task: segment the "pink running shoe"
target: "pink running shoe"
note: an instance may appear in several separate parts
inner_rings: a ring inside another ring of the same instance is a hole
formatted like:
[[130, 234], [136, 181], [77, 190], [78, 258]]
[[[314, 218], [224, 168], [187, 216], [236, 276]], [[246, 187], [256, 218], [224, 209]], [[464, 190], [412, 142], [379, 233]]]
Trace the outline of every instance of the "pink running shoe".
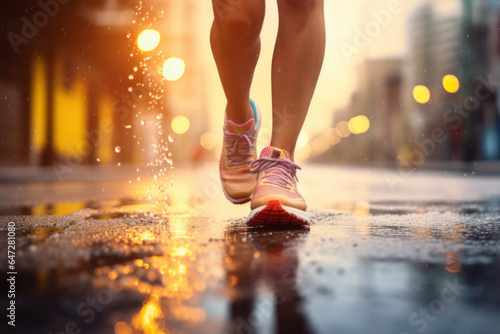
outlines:
[[256, 187], [251, 202], [251, 211], [247, 219], [248, 224], [253, 226], [270, 225], [309, 225], [309, 218], [306, 212], [307, 206], [303, 198], [298, 192], [296, 183], [297, 179], [296, 174], [296, 169], [301, 169], [298, 165], [291, 161], [289, 153], [285, 150], [269, 146], [262, 151], [259, 159], [251, 163], [250, 170], [254, 173], [259, 173]]
[[249, 120], [245, 123], [240, 125], [228, 120], [225, 121], [224, 132], [224, 141], [219, 166], [222, 187], [225, 195], [228, 200], [235, 204], [243, 204], [251, 200], [256, 184], [257, 177], [251, 173], [249, 167], [250, 163], [257, 158], [256, 147], [257, 134], [260, 128], [261, 120], [260, 110], [253, 100], [250, 100], [254, 113], [255, 118]]

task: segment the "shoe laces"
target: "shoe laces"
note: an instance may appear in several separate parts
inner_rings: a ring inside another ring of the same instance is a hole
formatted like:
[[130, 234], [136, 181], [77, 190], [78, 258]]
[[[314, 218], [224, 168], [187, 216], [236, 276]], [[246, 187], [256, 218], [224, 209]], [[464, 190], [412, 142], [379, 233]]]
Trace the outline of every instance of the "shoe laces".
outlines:
[[224, 128], [224, 138], [226, 146], [227, 151], [226, 155], [227, 159], [227, 164], [230, 166], [240, 165], [244, 164], [248, 162], [248, 158], [253, 156], [253, 149], [255, 146], [256, 137], [256, 133], [255, 129], [238, 133], [231, 132]]
[[287, 187], [288, 184], [293, 184], [293, 181], [298, 181], [296, 174], [297, 169], [301, 169], [302, 168], [290, 160], [281, 158], [262, 157], [254, 161], [250, 165], [250, 171], [254, 174], [262, 172], [266, 173], [263, 183], [267, 183], [277, 185], [283, 187]]

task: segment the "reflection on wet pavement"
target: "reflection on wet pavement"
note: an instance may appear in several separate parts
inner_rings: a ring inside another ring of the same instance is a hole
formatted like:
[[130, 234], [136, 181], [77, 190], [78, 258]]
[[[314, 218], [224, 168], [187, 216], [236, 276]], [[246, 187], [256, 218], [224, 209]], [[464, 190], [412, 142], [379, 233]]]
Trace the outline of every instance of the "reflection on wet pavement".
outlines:
[[424, 213], [435, 212], [458, 212], [464, 215], [480, 213], [492, 214], [493, 213], [500, 213], [500, 198], [495, 198], [487, 201], [461, 202], [449, 202], [439, 201], [423, 202], [414, 201], [410, 202], [384, 201], [377, 201], [367, 202], [365, 201], [332, 203], [331, 208], [336, 210], [358, 214], [375, 215], [400, 215]]
[[126, 205], [133, 205], [147, 202], [138, 200], [125, 198], [120, 200], [102, 201], [93, 201], [85, 202], [81, 201], [73, 202], [65, 202], [45, 204], [30, 206], [17, 206], [6, 208], [0, 208], [0, 216], [15, 215], [32, 215], [36, 216], [43, 215], [65, 215], [80, 210], [88, 208], [93, 209], [101, 209], [125, 206]]
[[302, 306], [303, 299], [300, 295], [297, 284], [297, 272], [299, 264], [297, 248], [301, 246], [307, 238], [309, 230], [300, 229], [287, 231], [279, 230], [254, 230], [240, 226], [228, 229], [225, 234], [226, 238], [226, 249], [224, 261], [229, 289], [229, 314], [231, 321], [228, 331], [232, 333], [252, 332], [252, 329], [271, 325], [276, 323], [276, 333], [310, 333], [311, 329]]
[[[15, 221], [17, 226], [17, 296], [19, 333], [117, 333], [422, 333], [498, 333], [500, 304], [500, 202], [496, 196], [468, 201], [439, 201], [431, 200], [400, 201], [393, 199], [330, 201], [325, 205], [312, 205], [310, 212], [313, 222], [310, 229], [277, 230], [250, 228], [243, 222], [246, 208], [229, 206], [220, 196], [205, 197], [202, 211], [191, 205], [197, 202], [188, 191], [190, 187], [180, 182], [176, 187], [182, 191], [165, 214], [158, 212], [153, 204], [138, 204], [134, 202], [105, 202], [64, 215], [19, 216], [1, 217], [1, 230], [6, 231], [7, 221]], [[4, 248], [6, 235], [1, 233], [0, 243]]]

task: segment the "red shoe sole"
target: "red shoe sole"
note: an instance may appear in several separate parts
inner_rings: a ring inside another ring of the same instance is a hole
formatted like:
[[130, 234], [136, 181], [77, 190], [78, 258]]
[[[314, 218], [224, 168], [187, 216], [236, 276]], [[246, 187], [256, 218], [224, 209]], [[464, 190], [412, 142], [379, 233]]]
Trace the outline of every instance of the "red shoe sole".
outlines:
[[309, 226], [308, 222], [300, 218], [295, 215], [290, 213], [283, 208], [278, 200], [272, 200], [268, 202], [265, 208], [260, 211], [247, 222], [249, 226], [285, 226], [289, 225], [302, 226]]

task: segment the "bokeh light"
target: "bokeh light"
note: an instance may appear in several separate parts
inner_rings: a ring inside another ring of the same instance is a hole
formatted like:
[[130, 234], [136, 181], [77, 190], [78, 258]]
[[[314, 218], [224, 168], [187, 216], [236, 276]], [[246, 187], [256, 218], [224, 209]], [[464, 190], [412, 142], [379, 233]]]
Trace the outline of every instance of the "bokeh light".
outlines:
[[217, 143], [215, 134], [211, 132], [206, 132], [202, 134], [200, 138], [200, 145], [204, 148], [208, 150], [210, 150], [214, 149]]
[[171, 124], [172, 130], [177, 134], [183, 134], [187, 132], [189, 130], [190, 126], [190, 122], [188, 118], [184, 116], [177, 116], [172, 120]]
[[160, 40], [160, 33], [157, 31], [153, 29], [146, 29], [140, 33], [137, 40], [137, 44], [140, 50], [143, 51], [148, 52], [146, 51], [151, 51], [156, 48], [159, 44]]
[[455, 93], [459, 90], [460, 86], [460, 84], [459, 80], [456, 76], [452, 75], [447, 75], [443, 77], [442, 83], [445, 90], [449, 93]]
[[361, 134], [367, 132], [370, 127], [370, 123], [369, 119], [365, 116], [364, 115], [360, 115], [350, 119], [348, 123], [348, 127], [351, 133], [356, 134]]
[[345, 138], [350, 136], [351, 132], [349, 129], [348, 122], [344, 121], [342, 121], [337, 124], [336, 129], [338, 130], [338, 134], [342, 137]]
[[425, 104], [429, 102], [430, 100], [430, 92], [428, 88], [426, 86], [422, 85], [418, 85], [414, 87], [413, 92], [413, 96], [416, 102], [420, 103], [421, 104]]
[[184, 74], [185, 68], [185, 63], [182, 59], [174, 57], [168, 59], [164, 62], [163, 69], [163, 75], [167, 80], [172, 81], [178, 80]]
[[338, 130], [334, 128], [329, 128], [324, 134], [326, 140], [330, 146], [333, 146], [339, 143], [341, 139], [341, 137]]

